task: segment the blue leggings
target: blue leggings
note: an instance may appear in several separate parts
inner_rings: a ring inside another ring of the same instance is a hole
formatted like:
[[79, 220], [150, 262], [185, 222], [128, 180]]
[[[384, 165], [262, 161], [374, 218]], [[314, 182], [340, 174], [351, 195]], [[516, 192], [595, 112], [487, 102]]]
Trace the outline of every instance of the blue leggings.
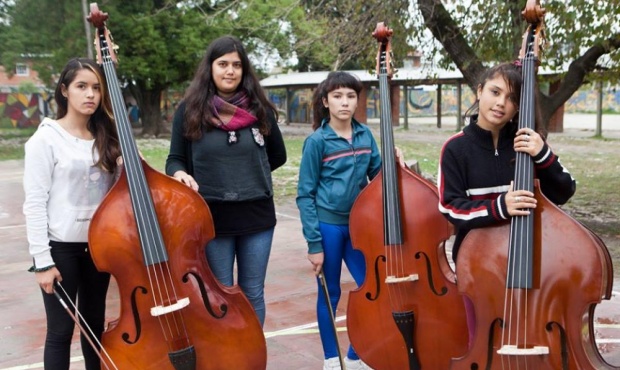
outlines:
[[[322, 237], [322, 245], [324, 253], [323, 273], [326, 281], [331, 303], [334, 313], [341, 297], [341, 290], [340, 283], [343, 259], [358, 287], [363, 283], [365, 275], [365, 263], [363, 254], [358, 250], [353, 250], [350, 237], [348, 225], [334, 225], [321, 222], [319, 226]], [[317, 306], [317, 317], [320, 335], [325, 358], [338, 357], [338, 350], [326, 301], [320, 283], [317, 278], [318, 293]], [[346, 356], [355, 361], [359, 358], [350, 345]]]

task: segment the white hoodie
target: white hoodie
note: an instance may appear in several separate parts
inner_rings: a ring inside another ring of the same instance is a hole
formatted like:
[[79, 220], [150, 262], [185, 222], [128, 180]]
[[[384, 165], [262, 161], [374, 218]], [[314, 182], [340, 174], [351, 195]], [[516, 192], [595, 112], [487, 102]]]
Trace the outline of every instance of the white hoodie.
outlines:
[[94, 140], [85, 140], [77, 138], [66, 131], [54, 120], [45, 118], [40, 124], [37, 130], [25, 145], [25, 160], [24, 179], [25, 201], [23, 207], [26, 223], [29, 251], [35, 261], [35, 267], [40, 268], [54, 264], [50, 251], [49, 241], [72, 242], [87, 242], [89, 225], [94, 212], [113, 183], [113, 175], [93, 166], [99, 155], [93, 150]]

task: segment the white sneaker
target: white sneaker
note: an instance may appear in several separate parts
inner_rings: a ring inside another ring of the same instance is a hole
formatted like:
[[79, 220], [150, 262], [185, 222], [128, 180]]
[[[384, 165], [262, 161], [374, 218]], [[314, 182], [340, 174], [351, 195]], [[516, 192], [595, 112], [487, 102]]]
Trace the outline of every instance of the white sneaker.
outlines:
[[323, 370], [341, 370], [340, 361], [339, 357], [331, 357], [333, 358], [325, 359], [324, 361], [324, 365]]
[[366, 364], [360, 359], [356, 360], [349, 359], [351, 358], [346, 357], [344, 361], [346, 368], [346, 370], [371, 370], [373, 369]]

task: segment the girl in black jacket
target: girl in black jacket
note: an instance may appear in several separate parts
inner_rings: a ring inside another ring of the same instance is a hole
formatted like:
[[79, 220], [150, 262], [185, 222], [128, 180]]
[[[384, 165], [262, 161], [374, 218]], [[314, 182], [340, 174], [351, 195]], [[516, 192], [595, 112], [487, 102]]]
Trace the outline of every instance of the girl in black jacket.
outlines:
[[[552, 202], [559, 205], [568, 201], [575, 191], [575, 181], [547, 144], [536, 119], [536, 130], [518, 128], [518, 114], [522, 79], [520, 68], [511, 63], [504, 63], [488, 70], [483, 76], [477, 90], [477, 101], [471, 109], [470, 123], [460, 132], [451, 137], [443, 146], [440, 158], [438, 181], [440, 196], [439, 209], [455, 227], [456, 234], [452, 252], [452, 256], [458, 267], [457, 255], [462, 241], [471, 229], [493, 225], [519, 215], [528, 215], [537, 205], [533, 193], [525, 190], [514, 190], [512, 185], [515, 169], [516, 152], [528, 153], [532, 157], [542, 193]], [[469, 299], [465, 299], [468, 327], [473, 329], [475, 321], [473, 306]], [[473, 334], [470, 329], [470, 344]]]

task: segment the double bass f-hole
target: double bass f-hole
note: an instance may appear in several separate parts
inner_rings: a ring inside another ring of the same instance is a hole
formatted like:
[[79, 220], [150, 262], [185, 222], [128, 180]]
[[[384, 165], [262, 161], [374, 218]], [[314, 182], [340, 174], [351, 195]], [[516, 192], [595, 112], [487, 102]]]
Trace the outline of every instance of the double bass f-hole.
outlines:
[[203, 304], [205, 308], [208, 312], [213, 318], [220, 319], [226, 315], [228, 311], [228, 306], [223, 303], [218, 307], [219, 313], [215, 311], [209, 297], [205, 284], [200, 277], [200, 276], [193, 272], [189, 272], [184, 275], [182, 281], [187, 284], [190, 280], [189, 277], [191, 276], [196, 281], [197, 285], [200, 290]]

